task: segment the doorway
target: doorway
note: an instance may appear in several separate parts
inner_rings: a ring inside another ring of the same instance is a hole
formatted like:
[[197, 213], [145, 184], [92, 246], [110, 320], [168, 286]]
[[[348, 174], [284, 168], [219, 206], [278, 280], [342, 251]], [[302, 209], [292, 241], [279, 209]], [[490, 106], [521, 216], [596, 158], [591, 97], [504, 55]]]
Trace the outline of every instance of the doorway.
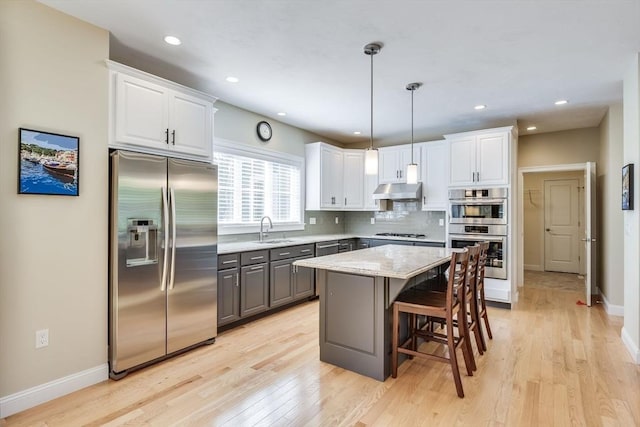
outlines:
[[591, 305], [591, 294], [595, 289], [595, 206], [595, 163], [590, 162], [582, 164], [575, 164], [519, 168], [518, 233], [517, 270], [519, 279], [518, 286], [524, 286], [526, 280], [537, 275], [525, 274], [525, 270], [550, 276], [561, 273], [575, 275], [571, 280], [582, 281], [587, 305]]

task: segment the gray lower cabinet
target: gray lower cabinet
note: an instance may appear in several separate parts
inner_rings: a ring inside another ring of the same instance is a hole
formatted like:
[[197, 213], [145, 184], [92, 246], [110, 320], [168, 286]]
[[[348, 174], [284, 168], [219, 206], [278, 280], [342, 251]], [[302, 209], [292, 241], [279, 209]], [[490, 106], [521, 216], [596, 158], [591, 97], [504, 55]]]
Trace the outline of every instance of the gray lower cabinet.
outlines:
[[270, 290], [269, 303], [270, 307], [274, 307], [292, 302], [294, 299], [293, 273], [294, 267], [292, 264], [293, 260], [289, 259], [288, 260], [274, 261], [270, 262]]
[[298, 259], [313, 257], [314, 253], [314, 245], [299, 245], [301, 246], [272, 249], [270, 256], [270, 298], [269, 296], [270, 307], [275, 307], [289, 303], [299, 299], [314, 295], [315, 291], [315, 270], [310, 268], [298, 267], [293, 266], [293, 262]]
[[268, 251], [254, 251], [250, 252], [241, 253], [241, 261], [242, 265], [240, 273], [240, 317], [246, 317], [267, 310], [269, 305], [269, 292]]
[[239, 283], [240, 259], [239, 254], [223, 254], [218, 256], [217, 295], [218, 302], [217, 307], [217, 312], [218, 326], [230, 323], [240, 318], [240, 290]]
[[415, 241], [414, 246], [433, 247], [438, 247], [443, 248], [445, 247], [445, 243], [444, 242], [440, 243], [436, 242], [416, 242]]
[[240, 298], [239, 275], [239, 268], [234, 268], [218, 272], [218, 306], [217, 310], [219, 326], [232, 322], [240, 318], [240, 306], [239, 302]]
[[[315, 294], [315, 269], [307, 267], [294, 266], [294, 299], [299, 299], [309, 297]], [[297, 259], [309, 258], [313, 256], [303, 257]]]

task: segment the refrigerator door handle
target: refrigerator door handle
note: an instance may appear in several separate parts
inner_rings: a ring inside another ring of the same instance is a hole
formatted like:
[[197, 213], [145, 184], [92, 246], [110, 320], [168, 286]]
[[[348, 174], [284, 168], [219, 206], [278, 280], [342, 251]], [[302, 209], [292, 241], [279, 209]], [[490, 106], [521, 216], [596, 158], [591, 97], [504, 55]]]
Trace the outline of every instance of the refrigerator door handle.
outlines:
[[171, 218], [172, 237], [171, 238], [171, 248], [172, 252], [171, 257], [171, 262], [170, 279], [169, 290], [173, 289], [174, 285], [175, 267], [176, 238], [176, 212], [175, 193], [173, 187], [170, 187], [169, 191], [170, 191]]
[[168, 226], [169, 212], [168, 207], [167, 192], [164, 186], [161, 189], [162, 193], [163, 209], [163, 217], [164, 239], [164, 257], [162, 274], [161, 285], [161, 291], [164, 292], [166, 288], [167, 278], [168, 257], [169, 241], [169, 230]]

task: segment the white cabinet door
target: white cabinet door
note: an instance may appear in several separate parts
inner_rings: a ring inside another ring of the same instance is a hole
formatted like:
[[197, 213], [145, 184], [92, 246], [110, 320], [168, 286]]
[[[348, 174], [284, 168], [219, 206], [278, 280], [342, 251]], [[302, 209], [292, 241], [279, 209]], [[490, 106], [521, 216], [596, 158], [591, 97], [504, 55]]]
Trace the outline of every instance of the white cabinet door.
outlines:
[[321, 199], [320, 208], [342, 208], [343, 204], [343, 155], [341, 149], [327, 145], [323, 145], [321, 149], [321, 157], [320, 178], [321, 182], [320, 195]]
[[476, 179], [477, 183], [491, 185], [508, 184], [508, 141], [507, 134], [503, 133], [494, 134], [480, 135], [477, 138], [477, 175]]
[[344, 209], [362, 209], [364, 206], [364, 150], [343, 150], [343, 181]]
[[476, 163], [476, 138], [472, 136], [460, 139], [451, 140], [449, 143], [450, 149], [450, 185], [471, 185], [475, 184]]
[[387, 147], [379, 149], [379, 184], [388, 183], [400, 182], [400, 179], [398, 166], [401, 161], [402, 152], [394, 147]]
[[131, 76], [118, 73], [116, 79], [115, 104], [115, 138], [118, 142], [153, 148], [168, 148], [168, 89], [156, 84]]
[[203, 157], [207, 157], [211, 154], [212, 140], [212, 122], [213, 118], [212, 103], [189, 95], [176, 92], [172, 92], [170, 98], [170, 112], [169, 116], [170, 122], [170, 141], [173, 149], [181, 152]]
[[421, 144], [422, 156], [421, 156], [423, 168], [421, 168], [424, 178], [422, 182], [422, 187], [423, 199], [422, 210], [447, 210], [448, 203], [449, 149], [447, 142], [443, 140]]
[[376, 200], [373, 198], [373, 194], [376, 189], [378, 185], [378, 175], [364, 175], [364, 204], [363, 208], [366, 210], [380, 210], [380, 200]]
[[[402, 183], [406, 182], [406, 172], [407, 166], [412, 160], [410, 144], [391, 147], [385, 147], [380, 149], [379, 156], [379, 183]], [[418, 166], [418, 182], [422, 180], [420, 169], [420, 147], [414, 144], [413, 151], [413, 160]]]

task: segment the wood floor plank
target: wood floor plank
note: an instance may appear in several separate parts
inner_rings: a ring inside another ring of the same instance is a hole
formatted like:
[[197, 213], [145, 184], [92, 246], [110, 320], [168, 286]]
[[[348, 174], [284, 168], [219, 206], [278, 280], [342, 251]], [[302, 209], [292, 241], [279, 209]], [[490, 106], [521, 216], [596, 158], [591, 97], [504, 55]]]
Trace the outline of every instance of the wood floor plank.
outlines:
[[631, 426], [640, 425], [640, 367], [633, 363], [620, 339], [621, 318], [608, 316], [600, 304], [589, 308], [575, 304], [583, 298], [581, 285], [570, 277], [556, 274], [546, 275], [538, 272], [533, 276], [535, 281], [520, 290], [520, 301], [510, 310], [488, 307], [494, 340], [487, 340], [488, 351], [482, 356], [474, 351], [478, 369], [471, 378], [461, 369], [465, 398], [457, 398], [449, 365], [422, 359], [408, 360], [399, 367], [398, 378], [380, 382], [319, 361], [318, 332], [318, 301], [312, 301], [221, 333], [214, 345], [203, 347], [131, 374], [120, 381], [107, 381], [1, 420], [0, 427], [27, 426], [135, 425], [168, 426], [334, 426], [535, 426], [542, 425]]

